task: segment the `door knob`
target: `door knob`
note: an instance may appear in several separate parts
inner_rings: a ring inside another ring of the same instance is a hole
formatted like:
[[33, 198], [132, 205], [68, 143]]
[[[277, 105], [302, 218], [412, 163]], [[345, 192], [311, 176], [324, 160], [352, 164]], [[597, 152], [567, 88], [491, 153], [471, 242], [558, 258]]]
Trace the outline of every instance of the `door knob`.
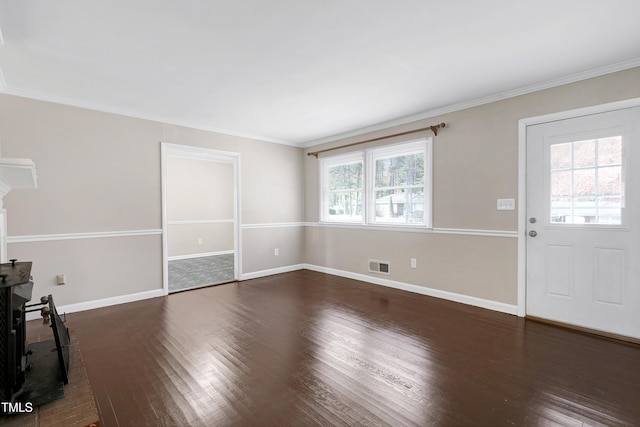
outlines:
[[533, 230], [530, 230], [532, 231], [528, 231], [530, 232], [528, 233], [530, 237], [535, 237], [537, 236], [537, 232]]
[[531, 222], [532, 224], [537, 222], [537, 219], [535, 217], [531, 217], [529, 220], [530, 224]]

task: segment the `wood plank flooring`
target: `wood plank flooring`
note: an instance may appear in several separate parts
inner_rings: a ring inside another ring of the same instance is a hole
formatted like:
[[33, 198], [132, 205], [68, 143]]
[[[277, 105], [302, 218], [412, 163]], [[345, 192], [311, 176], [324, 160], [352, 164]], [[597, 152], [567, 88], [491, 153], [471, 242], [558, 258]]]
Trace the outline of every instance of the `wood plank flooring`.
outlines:
[[223, 426], [315, 425], [504, 426], [508, 425], [617, 426], [640, 425], [640, 346], [609, 340], [478, 308], [305, 270], [258, 279], [184, 292], [165, 297], [68, 315], [67, 327], [77, 335], [104, 426], [172, 425]]

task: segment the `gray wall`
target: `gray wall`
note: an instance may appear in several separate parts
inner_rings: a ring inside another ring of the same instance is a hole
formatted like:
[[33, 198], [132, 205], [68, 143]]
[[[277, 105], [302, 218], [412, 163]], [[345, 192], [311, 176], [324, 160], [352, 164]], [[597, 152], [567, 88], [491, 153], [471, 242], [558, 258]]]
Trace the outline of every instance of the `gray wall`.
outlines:
[[[243, 274], [264, 270], [302, 262], [302, 227], [282, 227], [274, 237], [267, 224], [301, 222], [303, 218], [303, 175], [300, 149], [291, 147], [67, 106], [0, 94], [0, 137], [3, 156], [31, 158], [35, 163], [38, 175], [38, 188], [34, 190], [14, 190], [5, 197], [4, 205], [8, 212], [9, 257], [34, 261], [33, 273], [35, 281], [34, 297], [53, 293], [59, 306], [162, 289], [161, 196], [160, 141], [237, 152], [241, 155], [242, 223], [255, 226], [243, 233]], [[67, 286], [55, 286], [55, 275], [67, 273]], [[273, 256], [273, 249], [262, 244], [267, 238], [270, 243], [280, 248], [280, 257]], [[104, 232], [126, 232], [124, 237], [104, 237]], [[17, 237], [26, 237], [26, 242], [16, 243]]]
[[[168, 257], [234, 250], [234, 176], [232, 163], [227, 163], [168, 156], [166, 163], [166, 194], [167, 218], [169, 222], [189, 221], [189, 223], [173, 223], [168, 225]], [[232, 222], [211, 223], [203, 222], [211, 220]]]
[[[165, 125], [163, 141], [171, 143], [211, 148], [240, 153], [241, 230], [242, 238], [242, 274], [249, 274], [303, 263], [303, 235], [304, 177], [301, 149], [284, 145], [268, 143], [181, 127]], [[279, 248], [279, 256], [274, 255], [274, 248]], [[298, 225], [292, 227], [291, 223]]]
[[[397, 127], [302, 150], [297, 148], [0, 94], [0, 134], [3, 156], [32, 158], [36, 163], [39, 179], [37, 190], [15, 190], [4, 198], [8, 214], [9, 256], [34, 261], [35, 297], [53, 292], [59, 304], [68, 304], [162, 289], [161, 200], [160, 141], [237, 152], [241, 155], [241, 192], [242, 272], [246, 275], [304, 263], [367, 275], [367, 258], [392, 261], [391, 280], [462, 294], [509, 304], [516, 304], [517, 247], [515, 238], [468, 235], [436, 234], [334, 228], [318, 225], [318, 162], [305, 152], [442, 122], [448, 125], [433, 141], [434, 177], [433, 227], [443, 229], [517, 231], [517, 211], [496, 211], [496, 198], [517, 198], [517, 128], [519, 119], [640, 96], [640, 68], [636, 68], [471, 108]], [[55, 287], [55, 275], [67, 273], [68, 285]], [[100, 232], [133, 232], [121, 237], [103, 237]], [[418, 269], [410, 269], [409, 258], [418, 258]], [[28, 236], [28, 242], [16, 243], [16, 236]], [[68, 239], [82, 232], [87, 239]]]
[[[447, 127], [434, 138], [433, 153], [433, 228], [438, 229], [517, 231], [518, 211], [496, 211], [497, 198], [517, 198], [518, 172], [518, 120], [525, 118], [626, 99], [640, 97], [640, 67], [629, 70], [540, 91], [447, 114], [385, 130], [308, 148], [307, 152], [446, 122]], [[513, 237], [494, 237], [479, 235], [425, 234], [337, 228], [318, 226], [306, 228], [306, 261], [314, 265], [367, 275], [367, 258], [391, 261], [391, 275], [383, 278], [514, 305], [517, 301], [517, 240]], [[306, 222], [318, 222], [318, 160], [305, 155], [305, 204]], [[418, 269], [410, 269], [410, 258], [417, 258]], [[354, 149], [343, 149], [336, 152], [347, 152]]]

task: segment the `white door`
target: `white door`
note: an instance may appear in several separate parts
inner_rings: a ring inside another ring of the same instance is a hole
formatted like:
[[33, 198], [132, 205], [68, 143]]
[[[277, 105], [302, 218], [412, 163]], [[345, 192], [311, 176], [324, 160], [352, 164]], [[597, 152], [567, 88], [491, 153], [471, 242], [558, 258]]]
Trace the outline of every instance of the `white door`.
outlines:
[[527, 220], [526, 311], [527, 315], [640, 339], [640, 107], [636, 107], [546, 123], [527, 127]]

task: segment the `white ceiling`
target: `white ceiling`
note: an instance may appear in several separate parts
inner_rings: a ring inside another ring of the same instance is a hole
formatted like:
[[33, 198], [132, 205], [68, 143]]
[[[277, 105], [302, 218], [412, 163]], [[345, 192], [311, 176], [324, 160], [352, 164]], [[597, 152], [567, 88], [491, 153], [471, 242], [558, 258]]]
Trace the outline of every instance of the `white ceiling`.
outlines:
[[0, 89], [8, 93], [294, 145], [304, 146], [432, 115], [499, 94], [506, 96], [531, 89], [640, 65], [640, 0], [395, 0], [54, 0], [0, 0]]

